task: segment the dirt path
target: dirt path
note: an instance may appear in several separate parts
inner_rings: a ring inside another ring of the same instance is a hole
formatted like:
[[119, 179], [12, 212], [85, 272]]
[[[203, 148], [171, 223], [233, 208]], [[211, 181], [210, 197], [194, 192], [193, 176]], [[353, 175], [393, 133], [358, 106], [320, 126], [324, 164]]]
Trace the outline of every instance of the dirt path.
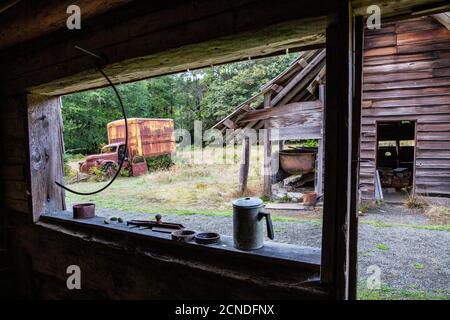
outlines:
[[[368, 267], [374, 265], [380, 268], [381, 284], [384, 292], [397, 291], [400, 297], [407, 292], [413, 300], [418, 297], [412, 293], [422, 292], [426, 295], [421, 298], [432, 298], [437, 297], [450, 299], [450, 232], [443, 230], [429, 230], [420, 228], [427, 225], [428, 220], [421, 215], [402, 212], [396, 217], [392, 214], [392, 207], [389, 213], [383, 211], [372, 213], [360, 218], [358, 251], [359, 255], [358, 272], [360, 286], [364, 287], [369, 274], [366, 273]], [[320, 247], [322, 227], [319, 219], [308, 218], [292, 222], [279, 221], [275, 218], [274, 224], [276, 241], [307, 246]], [[188, 228], [200, 231], [213, 231], [232, 236], [232, 218], [220, 216], [188, 215], [164, 215], [165, 221], [182, 223]], [[97, 214], [108, 216], [114, 215], [121, 216], [127, 219], [137, 218], [152, 219], [152, 215], [144, 213], [127, 213], [120, 211], [99, 209]]]

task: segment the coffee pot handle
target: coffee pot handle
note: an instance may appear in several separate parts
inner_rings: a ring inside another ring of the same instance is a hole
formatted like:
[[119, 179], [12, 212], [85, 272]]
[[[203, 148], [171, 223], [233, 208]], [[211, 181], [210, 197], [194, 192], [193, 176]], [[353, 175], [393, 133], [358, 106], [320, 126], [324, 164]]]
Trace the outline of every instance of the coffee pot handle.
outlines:
[[262, 211], [261, 211], [258, 216], [258, 220], [260, 220], [264, 218], [266, 218], [266, 221], [267, 231], [269, 239], [273, 240], [274, 238], [274, 232], [271, 217], [270, 213]]

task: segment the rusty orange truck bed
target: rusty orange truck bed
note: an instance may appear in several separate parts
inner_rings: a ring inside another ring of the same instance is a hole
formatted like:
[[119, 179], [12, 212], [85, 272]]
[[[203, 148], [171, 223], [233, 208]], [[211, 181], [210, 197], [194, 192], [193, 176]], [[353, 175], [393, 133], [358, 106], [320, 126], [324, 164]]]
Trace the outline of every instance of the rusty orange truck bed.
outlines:
[[[128, 121], [128, 147], [126, 159], [124, 163], [124, 168], [131, 168], [133, 175], [143, 174], [147, 172], [147, 166], [145, 162], [145, 158], [155, 156], [172, 154], [175, 150], [174, 125], [173, 119], [160, 119], [130, 118]], [[93, 167], [97, 168], [102, 167], [108, 170], [115, 167], [118, 163], [125, 151], [125, 125], [124, 120], [118, 120], [107, 124], [108, 140], [108, 145], [103, 147], [100, 154], [87, 156], [86, 161], [80, 163], [80, 172], [89, 173]]]
[[[160, 119], [138, 118], [130, 118], [128, 121], [129, 148], [128, 146], [129, 157], [141, 156], [146, 157], [169, 154], [175, 151], [174, 124], [173, 119]], [[125, 141], [125, 127], [124, 120], [118, 120], [107, 124], [108, 140], [109, 144], [119, 143]]]

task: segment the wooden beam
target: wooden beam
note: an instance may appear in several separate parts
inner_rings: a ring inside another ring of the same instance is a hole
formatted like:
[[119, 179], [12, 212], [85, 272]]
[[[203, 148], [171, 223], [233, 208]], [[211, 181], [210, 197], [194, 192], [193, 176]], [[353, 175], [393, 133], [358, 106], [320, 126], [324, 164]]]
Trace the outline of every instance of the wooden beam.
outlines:
[[348, 265], [349, 207], [351, 196], [351, 189], [350, 158], [352, 147], [351, 140], [352, 104], [351, 98], [353, 93], [352, 82], [352, 27], [351, 9], [348, 3], [343, 2], [340, 7], [336, 22], [329, 25], [326, 35], [327, 41], [326, 103], [324, 112], [325, 126], [325, 169], [322, 256], [321, 280], [332, 288], [332, 296], [336, 299], [348, 299]]
[[315, 113], [321, 109], [321, 103], [318, 101], [308, 101], [306, 102], [299, 102], [291, 103], [286, 105], [278, 106], [275, 108], [267, 108], [251, 111], [246, 114], [243, 118], [239, 120], [239, 123], [244, 122], [248, 122], [258, 120], [266, 120], [270, 118], [280, 117], [285, 116], [290, 114], [305, 113]]
[[64, 0], [54, 0], [38, 1], [10, 1], [0, 7], [0, 12], [9, 9], [3, 13], [0, 25], [0, 49], [12, 46], [25, 41], [42, 36], [62, 28], [66, 28], [66, 21], [69, 16], [66, 12], [69, 5], [74, 4], [78, 5], [81, 9], [82, 27], [84, 26], [83, 21], [87, 21], [90, 18], [94, 17], [130, 2], [130, 0], [77, 0], [76, 2]]
[[305, 75], [305, 77], [284, 96], [278, 103], [278, 104], [282, 105], [294, 101], [298, 101], [302, 99], [303, 98], [298, 97], [299, 93], [305, 95], [307, 94], [305, 88], [317, 75], [320, 71], [321, 69], [325, 67], [325, 60], [324, 60], [313, 68], [309, 73]]
[[[6, 92], [14, 92], [15, 87], [27, 88], [30, 92], [49, 95], [57, 95], [100, 87], [107, 85], [106, 80], [96, 71], [91, 57], [74, 50], [75, 45], [106, 55], [108, 62], [105, 71], [115, 83], [124, 83], [163, 74], [175, 73], [181, 71], [245, 59], [249, 57], [263, 56], [289, 48], [323, 44], [326, 21], [326, 14], [331, 14], [330, 7], [305, 6], [306, 0], [297, 1], [291, 0], [285, 1], [283, 6], [274, 6], [271, 2], [239, 1], [199, 1], [179, 1], [173, 6], [167, 5], [152, 11], [153, 3], [140, 2], [94, 19], [89, 26], [81, 29], [76, 34], [64, 27], [61, 31], [51, 37], [32, 41], [21, 44], [19, 48], [9, 48], [0, 53], [0, 68], [3, 72], [1, 77], [7, 85], [0, 88]], [[135, 14], [141, 7], [143, 13]], [[325, 13], [316, 19], [320, 12]], [[128, 23], [132, 17], [133, 23]]]
[[223, 122], [223, 123], [227, 128], [232, 129], [236, 129], [237, 126], [236, 125], [233, 121], [229, 119], [225, 119]]
[[433, 15], [433, 17], [446, 27], [449, 31], [450, 29], [450, 17], [449, 13], [441, 13]]
[[28, 104], [29, 112], [28, 117], [30, 168], [32, 208], [33, 217], [36, 222], [42, 213], [49, 213], [62, 210], [65, 210], [65, 197], [64, 190], [56, 185], [54, 181], [63, 182], [63, 159], [64, 149], [62, 137], [62, 133], [61, 102], [59, 97], [50, 97], [34, 95], [28, 95]]
[[325, 50], [321, 50], [317, 55], [312, 61], [293, 78], [283, 89], [282, 91], [275, 96], [272, 102], [272, 105], [276, 105], [286, 94], [290, 92], [293, 87], [299, 82], [318, 64], [325, 58]]
[[358, 241], [358, 220], [359, 192], [358, 188], [359, 184], [359, 170], [360, 148], [361, 122], [361, 114], [363, 94], [362, 76], [363, 72], [364, 52], [364, 21], [362, 16], [355, 17], [353, 28], [354, 63], [353, 76], [353, 101], [349, 118], [351, 119], [351, 150], [350, 195], [349, 221], [348, 256], [347, 272], [348, 276], [348, 287], [347, 298], [354, 300], [357, 298], [357, 290], [358, 274], [357, 269], [358, 261], [357, 257]]
[[[268, 197], [272, 197], [272, 144], [270, 138], [270, 128], [268, 125], [266, 119], [265, 123], [264, 136], [264, 179], [263, 192], [264, 196]], [[271, 108], [272, 93], [271, 89], [264, 94], [264, 108], [267, 109]]]
[[[324, 142], [323, 135], [324, 133], [322, 129], [322, 136], [318, 139], [318, 150], [316, 162], [315, 185], [315, 190], [318, 196], [322, 195], [323, 191], [323, 176], [324, 172], [323, 170]], [[319, 88], [319, 101], [321, 101], [323, 105], [323, 109], [325, 106], [325, 85], [320, 85]], [[322, 128], [323, 128], [323, 122], [322, 124]]]
[[297, 140], [302, 139], [300, 140], [313, 139], [322, 139], [322, 133], [321, 126], [308, 127], [302, 126], [298, 126], [294, 127], [283, 127], [274, 129], [273, 127], [270, 127], [270, 141], [293, 140]]
[[[300, 112], [274, 118], [271, 118], [267, 120], [270, 128], [283, 128], [302, 127], [305, 129], [319, 127], [319, 130], [313, 129], [316, 131], [311, 131], [311, 133], [315, 132], [320, 134], [320, 127], [322, 127], [322, 122], [323, 114], [322, 110], [318, 110], [315, 112]], [[298, 128], [301, 130], [303, 128]]]
[[239, 195], [243, 195], [246, 192], [247, 188], [248, 175], [249, 171], [250, 159], [250, 139], [247, 135], [243, 138], [242, 145], [242, 154], [240, 168], [239, 183], [239, 187], [238, 191]]
[[[299, 60], [297, 62], [287, 68], [280, 74], [279, 75], [263, 85], [259, 91], [264, 92], [266, 88], [273, 84], [274, 83], [283, 83], [286, 81], [303, 68]], [[301, 52], [299, 54], [299, 58], [304, 59], [302, 60], [308, 61], [316, 52], [316, 50], [309, 50], [311, 51]]]

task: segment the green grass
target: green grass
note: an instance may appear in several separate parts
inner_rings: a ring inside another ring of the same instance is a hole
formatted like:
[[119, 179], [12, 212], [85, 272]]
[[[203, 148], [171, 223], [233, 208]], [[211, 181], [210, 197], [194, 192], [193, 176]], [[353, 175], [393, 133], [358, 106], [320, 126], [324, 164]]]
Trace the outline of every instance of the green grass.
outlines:
[[393, 227], [404, 227], [418, 229], [426, 230], [439, 231], [450, 232], [450, 225], [416, 225], [412, 224], [396, 223], [387, 223], [382, 221], [376, 220], [362, 220], [362, 219], [358, 222], [361, 224], [372, 225], [370, 226], [386, 228]]
[[[145, 213], [152, 215], [157, 213], [183, 215], [196, 215], [230, 217], [232, 213], [232, 201], [241, 195], [237, 195], [239, 171], [239, 157], [241, 152], [239, 147], [233, 155], [233, 150], [227, 150], [226, 157], [228, 161], [235, 158], [236, 162], [223, 163], [223, 153], [215, 153], [205, 148], [204, 159], [209, 163], [205, 164], [197, 164], [187, 163], [185, 154], [180, 154], [176, 165], [167, 170], [154, 171], [145, 176], [135, 177], [120, 177], [107, 189], [101, 193], [87, 197], [66, 193], [67, 204], [90, 201], [95, 203], [98, 208], [111, 209], [127, 212]], [[258, 156], [256, 148], [252, 148], [252, 156], [250, 164], [248, 187], [248, 196], [254, 196], [269, 200], [261, 197], [262, 185], [261, 165], [262, 155]], [[281, 214], [272, 214], [272, 221], [302, 223], [307, 223], [317, 226], [321, 226], [321, 219], [286, 216]], [[92, 191], [104, 186], [106, 182], [91, 182], [72, 183], [71, 188], [85, 192]], [[211, 161], [220, 159], [219, 163]]]
[[413, 267], [418, 270], [422, 270], [425, 269], [425, 265], [421, 263], [417, 263], [417, 262], [413, 264]]
[[389, 246], [385, 244], [380, 243], [382, 244], [377, 244], [376, 247], [378, 250], [386, 251], [390, 250]]
[[361, 300], [446, 300], [450, 299], [450, 292], [443, 290], [438, 290], [434, 292], [426, 292], [428, 291], [414, 289], [410, 290], [399, 289], [391, 288], [386, 286], [382, 286], [380, 290], [373, 290], [367, 289], [365, 283], [358, 286], [358, 299]]

